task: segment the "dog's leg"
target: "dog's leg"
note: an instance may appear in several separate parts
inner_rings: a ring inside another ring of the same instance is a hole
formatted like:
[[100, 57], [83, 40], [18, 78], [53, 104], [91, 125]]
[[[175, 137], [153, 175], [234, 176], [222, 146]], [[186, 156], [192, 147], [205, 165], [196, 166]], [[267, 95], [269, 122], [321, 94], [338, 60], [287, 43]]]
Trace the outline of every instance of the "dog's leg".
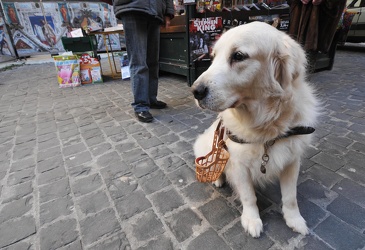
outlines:
[[308, 234], [308, 229], [306, 223], [304, 219], [301, 215], [298, 207], [297, 200], [297, 181], [299, 173], [300, 163], [299, 159], [298, 159], [286, 167], [284, 171], [281, 174], [280, 178], [280, 182], [282, 197], [282, 202], [283, 204], [282, 209], [286, 223], [287, 225], [295, 231], [300, 233], [304, 235]]
[[263, 230], [263, 225], [259, 215], [259, 211], [256, 203], [257, 199], [255, 193], [253, 182], [248, 168], [239, 165], [235, 166], [236, 163], [232, 162], [226, 173], [227, 177], [227, 180], [229, 180], [237, 193], [239, 194], [243, 209], [241, 217], [241, 222], [244, 229], [253, 237], [257, 238]]
[[224, 180], [223, 173], [217, 180], [212, 183], [217, 187], [222, 187], [225, 181]]

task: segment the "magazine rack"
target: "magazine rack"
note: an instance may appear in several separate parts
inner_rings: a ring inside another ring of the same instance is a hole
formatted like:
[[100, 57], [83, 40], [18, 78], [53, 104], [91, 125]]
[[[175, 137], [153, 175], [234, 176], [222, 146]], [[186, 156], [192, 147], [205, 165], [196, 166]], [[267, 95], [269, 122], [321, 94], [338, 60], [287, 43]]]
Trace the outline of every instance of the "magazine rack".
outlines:
[[[177, 16], [172, 20], [169, 29], [161, 28], [161, 34], [160, 57], [160, 70], [163, 71], [179, 74], [187, 77], [188, 86], [191, 86], [198, 76], [204, 72], [209, 67], [211, 62], [208, 57], [201, 60], [195, 60], [191, 48], [190, 43], [192, 39], [192, 34], [189, 30], [191, 20], [198, 19], [220, 17], [223, 23], [223, 29], [227, 29], [244, 23], [277, 16], [281, 19], [280, 25], [276, 28], [288, 33], [290, 16], [289, 15], [289, 8], [279, 9], [269, 9], [261, 8], [260, 10], [252, 9], [250, 11], [238, 10], [232, 10], [224, 9], [221, 11], [212, 11], [206, 10], [202, 13], [197, 12], [195, 3], [191, 5], [185, 5], [185, 15]], [[331, 70], [333, 65], [338, 36], [334, 37], [330, 50], [327, 54], [317, 54], [309, 55], [310, 68], [312, 72], [317, 72], [323, 70]]]
[[[190, 23], [191, 20], [199, 18], [207, 18], [220, 17], [223, 22], [223, 28], [225, 29], [247, 22], [253, 21], [256, 19], [249, 19], [254, 16], [257, 17], [261, 16], [265, 17], [275, 15], [280, 15], [280, 19], [289, 20], [289, 9], [265, 9], [245, 11], [240, 10], [224, 11], [206, 11], [203, 13], [198, 13], [196, 9], [196, 4], [185, 5], [185, 15], [177, 16], [172, 20], [169, 29], [161, 28], [160, 53], [160, 70], [186, 76], [187, 78], [188, 85], [191, 86], [198, 76], [204, 72], [209, 67], [211, 62], [208, 56], [202, 60], [197, 60], [193, 56], [191, 49], [190, 43], [192, 39], [192, 35], [189, 31]], [[283, 30], [287, 29], [287, 26], [283, 26]]]

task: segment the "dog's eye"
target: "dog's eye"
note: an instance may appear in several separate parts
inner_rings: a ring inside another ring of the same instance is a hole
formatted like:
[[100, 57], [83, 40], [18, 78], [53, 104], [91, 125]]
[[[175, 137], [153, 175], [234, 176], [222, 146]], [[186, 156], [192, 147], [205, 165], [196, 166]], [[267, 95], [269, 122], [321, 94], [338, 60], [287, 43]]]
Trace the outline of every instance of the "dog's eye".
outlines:
[[232, 62], [235, 61], [242, 61], [248, 58], [249, 57], [248, 54], [247, 54], [240, 52], [235, 52], [232, 56]]

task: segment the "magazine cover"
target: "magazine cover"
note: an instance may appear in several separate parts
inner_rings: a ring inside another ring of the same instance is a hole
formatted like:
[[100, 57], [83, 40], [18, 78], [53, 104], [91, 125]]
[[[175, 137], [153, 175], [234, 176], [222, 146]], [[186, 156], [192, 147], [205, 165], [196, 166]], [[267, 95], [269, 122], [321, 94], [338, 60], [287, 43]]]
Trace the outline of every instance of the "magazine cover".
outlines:
[[60, 55], [61, 56], [53, 56], [56, 68], [57, 74], [57, 78], [59, 85], [60, 88], [72, 87], [76, 87], [81, 85], [80, 72], [80, 63], [78, 58], [74, 55], [68, 55], [64, 56]]
[[288, 14], [281, 15], [277, 14], [274, 14], [272, 15], [254, 16], [250, 16], [249, 19], [250, 22], [255, 21], [260, 21], [265, 22], [280, 30], [284, 31], [288, 31], [289, 25], [289, 20], [290, 18]]
[[190, 54], [192, 62], [197, 61], [204, 60], [210, 60], [209, 55], [214, 44], [218, 40], [221, 35], [223, 28], [222, 21], [222, 17], [210, 17], [206, 18], [197, 18], [190, 20], [189, 26], [190, 40]]

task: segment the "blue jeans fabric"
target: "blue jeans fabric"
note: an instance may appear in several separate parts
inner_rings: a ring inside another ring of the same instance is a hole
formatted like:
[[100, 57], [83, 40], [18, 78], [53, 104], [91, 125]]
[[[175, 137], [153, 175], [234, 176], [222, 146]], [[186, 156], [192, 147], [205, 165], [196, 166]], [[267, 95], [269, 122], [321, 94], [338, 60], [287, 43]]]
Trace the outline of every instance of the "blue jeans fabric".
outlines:
[[130, 64], [131, 86], [134, 98], [134, 102], [131, 104], [135, 112], [149, 111], [150, 103], [157, 103], [159, 64], [160, 32], [160, 22], [153, 17], [142, 13], [134, 12], [130, 13], [124, 13], [120, 18], [123, 24], [125, 35], [127, 52]]

